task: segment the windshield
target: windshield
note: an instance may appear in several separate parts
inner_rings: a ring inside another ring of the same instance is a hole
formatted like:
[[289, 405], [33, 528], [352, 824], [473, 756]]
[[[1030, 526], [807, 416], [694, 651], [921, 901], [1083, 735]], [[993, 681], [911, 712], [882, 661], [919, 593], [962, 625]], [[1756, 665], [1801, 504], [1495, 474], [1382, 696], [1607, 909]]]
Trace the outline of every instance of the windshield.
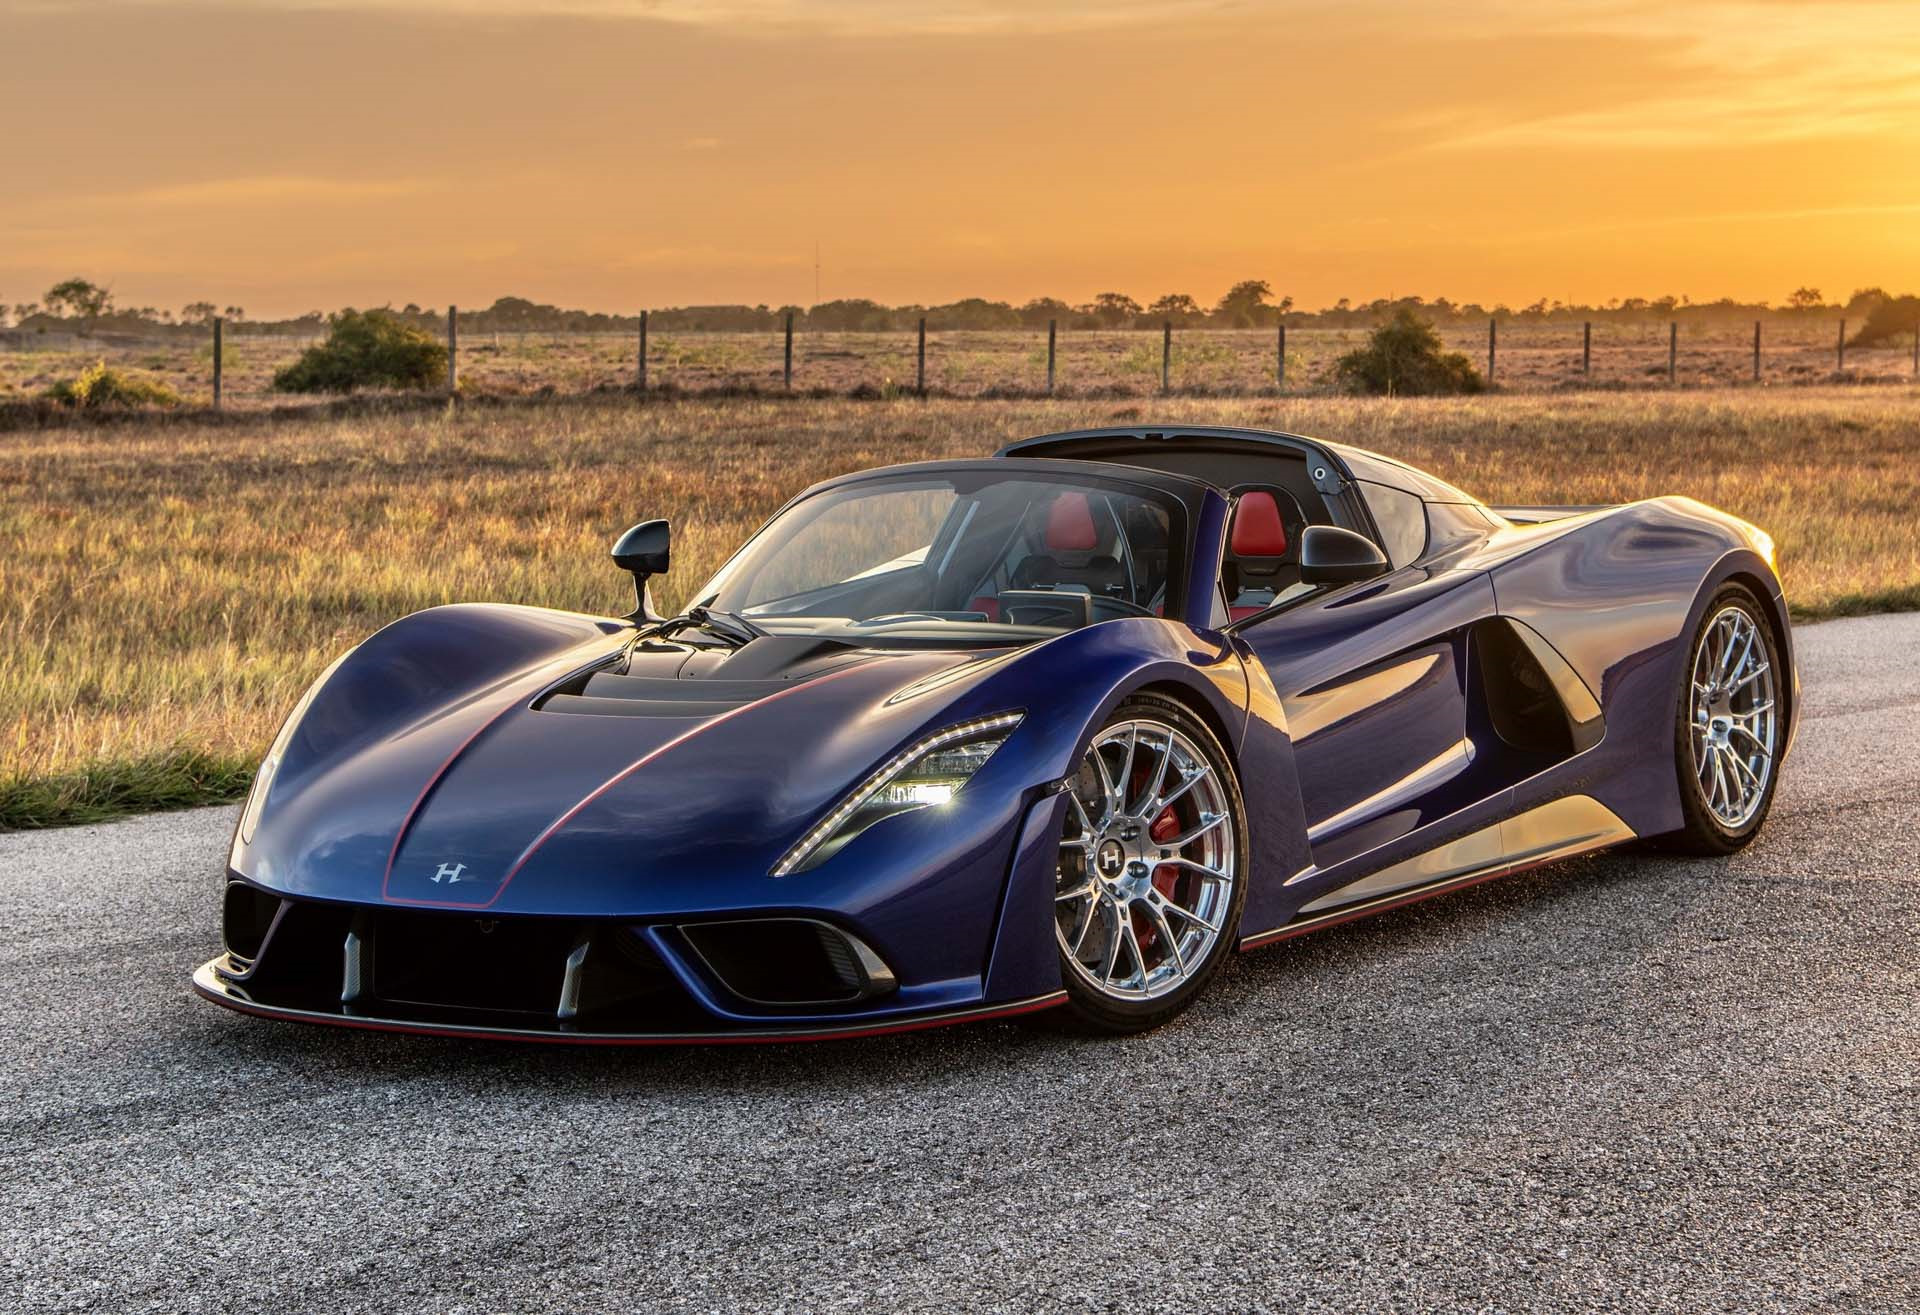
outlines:
[[1121, 616], [1165, 614], [1169, 580], [1180, 579], [1174, 546], [1175, 504], [1116, 484], [964, 470], [877, 478], [831, 489], [791, 506], [762, 531], [696, 597], [711, 610], [738, 615], [771, 632], [938, 635], [979, 640], [1034, 637]]

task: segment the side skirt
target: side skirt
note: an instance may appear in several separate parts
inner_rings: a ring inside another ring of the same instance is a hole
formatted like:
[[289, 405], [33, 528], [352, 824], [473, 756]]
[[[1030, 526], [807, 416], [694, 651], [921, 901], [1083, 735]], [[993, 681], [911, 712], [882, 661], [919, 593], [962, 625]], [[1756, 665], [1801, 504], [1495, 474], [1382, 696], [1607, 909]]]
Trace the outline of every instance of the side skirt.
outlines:
[[1282, 927], [1242, 938], [1239, 949], [1250, 949], [1587, 852], [1606, 848], [1635, 838], [1637, 834], [1605, 806], [1585, 795], [1560, 798], [1385, 868], [1315, 902]]

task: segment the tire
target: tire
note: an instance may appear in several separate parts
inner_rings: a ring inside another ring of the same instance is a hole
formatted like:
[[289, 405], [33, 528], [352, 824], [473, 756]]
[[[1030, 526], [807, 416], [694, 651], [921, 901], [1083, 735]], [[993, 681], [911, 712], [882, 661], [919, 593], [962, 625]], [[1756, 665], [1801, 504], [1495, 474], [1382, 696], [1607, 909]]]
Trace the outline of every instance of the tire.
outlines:
[[1781, 667], [1777, 638], [1760, 602], [1747, 587], [1732, 583], [1715, 594], [1691, 640], [1681, 678], [1673, 741], [1684, 827], [1659, 839], [1665, 849], [1710, 857], [1731, 854], [1749, 843], [1764, 824], [1777, 789], [1779, 759], [1784, 739], [1787, 674]]
[[1059, 850], [1055, 910], [1056, 943], [1068, 1002], [1065, 1020], [1083, 1030], [1122, 1035], [1150, 1030], [1178, 1015], [1201, 993], [1235, 946], [1245, 895], [1248, 842], [1244, 804], [1232, 763], [1213, 732], [1179, 702], [1144, 693], [1124, 701], [1093, 739], [1071, 783]]

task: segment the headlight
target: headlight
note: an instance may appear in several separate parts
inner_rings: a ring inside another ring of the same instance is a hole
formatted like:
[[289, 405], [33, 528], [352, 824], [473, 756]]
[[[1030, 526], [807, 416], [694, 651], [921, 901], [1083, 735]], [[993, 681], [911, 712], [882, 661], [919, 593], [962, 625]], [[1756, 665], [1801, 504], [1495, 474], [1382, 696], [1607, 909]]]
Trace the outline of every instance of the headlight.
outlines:
[[297, 726], [320, 690], [348, 655], [343, 654], [332, 662], [308, 688], [285, 720], [256, 772], [242, 817], [239, 832], [242, 843], [251, 844], [260, 813], [285, 751]]
[[772, 868], [772, 876], [786, 876], [816, 866], [874, 823], [894, 815], [947, 803], [976, 771], [987, 762], [1023, 718], [1024, 713], [1012, 712], [955, 725], [914, 743], [881, 766], [824, 817]]

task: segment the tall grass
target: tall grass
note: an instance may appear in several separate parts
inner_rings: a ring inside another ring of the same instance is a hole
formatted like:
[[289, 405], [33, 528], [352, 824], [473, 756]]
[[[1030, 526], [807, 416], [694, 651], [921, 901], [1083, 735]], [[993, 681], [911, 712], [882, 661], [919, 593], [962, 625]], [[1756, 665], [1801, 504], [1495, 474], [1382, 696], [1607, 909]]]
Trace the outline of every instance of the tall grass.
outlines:
[[655, 594], [676, 604], [785, 498], [814, 479], [889, 461], [986, 454], [1013, 437], [1128, 418], [1261, 426], [1323, 434], [1406, 458], [1494, 502], [1593, 503], [1683, 492], [1752, 518], [1775, 535], [1790, 596], [1803, 615], [1920, 604], [1920, 391], [1901, 388], [1389, 399], [1148, 402], [903, 401], [740, 401], [637, 404], [620, 398], [370, 415], [66, 427], [0, 436], [0, 827], [231, 794], [304, 684], [337, 652], [398, 615], [450, 600], [491, 599], [606, 612], [626, 610], [631, 588], [605, 557], [611, 535], [636, 519], [665, 514], [675, 521], [675, 570]]

